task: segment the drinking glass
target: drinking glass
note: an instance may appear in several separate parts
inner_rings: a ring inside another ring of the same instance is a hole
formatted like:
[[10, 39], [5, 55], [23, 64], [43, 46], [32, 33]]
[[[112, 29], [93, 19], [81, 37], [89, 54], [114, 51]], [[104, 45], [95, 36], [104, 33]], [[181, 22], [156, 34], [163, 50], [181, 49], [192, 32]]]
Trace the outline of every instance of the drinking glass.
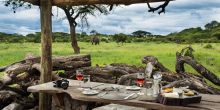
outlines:
[[144, 73], [138, 73], [137, 77], [136, 82], [140, 87], [144, 87], [143, 86], [145, 80]]
[[76, 70], [76, 78], [79, 82], [80, 80], [79, 85], [80, 86], [81, 86], [81, 82], [84, 78], [83, 74], [83, 70], [79, 69], [80, 70]]
[[153, 84], [153, 80], [151, 79], [146, 79], [145, 84], [146, 90], [146, 94], [149, 96], [153, 95], [153, 87], [152, 89]]
[[153, 76], [154, 80], [152, 81], [154, 82], [153, 87], [153, 94], [155, 97], [158, 96], [158, 95], [161, 91], [161, 84], [160, 83], [162, 79], [162, 75], [161, 72], [157, 71], [159, 72], [155, 72], [155, 74]]
[[91, 86], [89, 84], [90, 80], [90, 75], [84, 75], [83, 81], [85, 89], [86, 88]]
[[83, 83], [84, 82], [85, 83], [89, 83], [90, 81], [90, 75], [84, 75]]

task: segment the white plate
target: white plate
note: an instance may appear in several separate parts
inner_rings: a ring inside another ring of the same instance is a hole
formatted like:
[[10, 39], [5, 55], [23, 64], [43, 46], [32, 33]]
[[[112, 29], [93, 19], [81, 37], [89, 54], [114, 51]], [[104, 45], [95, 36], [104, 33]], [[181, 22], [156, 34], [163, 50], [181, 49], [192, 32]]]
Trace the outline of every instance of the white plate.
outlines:
[[125, 88], [127, 89], [125, 90], [137, 91], [141, 89], [140, 87], [136, 86], [129, 86]]
[[94, 90], [86, 90], [82, 92], [84, 95], [95, 95], [99, 93], [98, 91]]

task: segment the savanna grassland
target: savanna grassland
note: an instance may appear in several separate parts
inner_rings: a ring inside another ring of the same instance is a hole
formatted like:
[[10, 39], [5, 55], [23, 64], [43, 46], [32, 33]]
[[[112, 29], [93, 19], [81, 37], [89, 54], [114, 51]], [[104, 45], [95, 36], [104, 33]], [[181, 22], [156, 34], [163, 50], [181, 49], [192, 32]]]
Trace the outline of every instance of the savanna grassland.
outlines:
[[[175, 55], [176, 51], [180, 51], [184, 47], [188, 45], [184, 44], [164, 43], [127, 43], [122, 46], [115, 43], [102, 43], [99, 45], [91, 45], [90, 43], [80, 42], [79, 45], [81, 49], [81, 54], [91, 54], [92, 58], [92, 63], [93, 65], [97, 64], [102, 65], [114, 63], [124, 63], [141, 66], [145, 66], [141, 64], [141, 58], [147, 55], [152, 55], [157, 57], [165, 66], [174, 71], [175, 69]], [[41, 55], [40, 54], [40, 43], [0, 43], [0, 66], [4, 66], [20, 60], [24, 59], [27, 54], [31, 53], [37, 56]], [[197, 60], [213, 72], [220, 76], [220, 43], [212, 43], [213, 48], [209, 49], [204, 48], [205, 44], [191, 44], [195, 51], [194, 54]], [[69, 43], [53, 43], [53, 55], [59, 55], [57, 56], [63, 55], [61, 56], [73, 55], [73, 51]], [[196, 73], [191, 67], [187, 66], [187, 71], [191, 72]]]

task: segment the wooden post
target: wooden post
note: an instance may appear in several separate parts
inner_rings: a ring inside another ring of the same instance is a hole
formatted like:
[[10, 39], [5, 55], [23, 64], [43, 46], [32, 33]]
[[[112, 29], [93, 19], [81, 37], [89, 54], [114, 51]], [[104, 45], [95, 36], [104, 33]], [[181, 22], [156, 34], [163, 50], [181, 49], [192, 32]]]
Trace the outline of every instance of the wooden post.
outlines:
[[[41, 68], [42, 72], [40, 77], [40, 81], [41, 83], [45, 83], [51, 81], [52, 65], [52, 17], [51, 19], [52, 11], [52, 5], [51, 0], [40, 0], [40, 9], [41, 27], [41, 63]], [[51, 110], [51, 101], [52, 103], [51, 96], [48, 94], [46, 94], [40, 93], [39, 98], [39, 110]]]

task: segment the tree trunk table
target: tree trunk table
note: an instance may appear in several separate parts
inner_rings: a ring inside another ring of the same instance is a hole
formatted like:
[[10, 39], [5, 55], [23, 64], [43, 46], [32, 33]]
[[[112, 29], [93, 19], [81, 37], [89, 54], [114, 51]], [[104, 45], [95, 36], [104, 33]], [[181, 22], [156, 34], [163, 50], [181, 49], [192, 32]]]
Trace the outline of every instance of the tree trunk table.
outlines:
[[[82, 110], [87, 108], [89, 104], [92, 105], [95, 103], [104, 103], [108, 104], [111, 103], [125, 105], [145, 108], [163, 110], [199, 110], [220, 110], [220, 95], [216, 95], [200, 94], [202, 95], [202, 99], [201, 103], [195, 104], [190, 104], [186, 106], [171, 106], [165, 105], [158, 103], [153, 102], [141, 101], [136, 98], [137, 99], [125, 100], [108, 100], [100, 98], [97, 95], [89, 96], [82, 94], [81, 90], [77, 89], [79, 88], [79, 81], [75, 80], [69, 80], [69, 85], [70, 87], [66, 90], [60, 89], [62, 88], [57, 88], [53, 87], [53, 83], [51, 82], [46, 83], [29, 87], [28, 90], [30, 92], [47, 93], [52, 95], [53, 96], [53, 100], [58, 108], [68, 110]], [[90, 82], [91, 87], [95, 87], [96, 85], [100, 85], [99, 87], [103, 86], [110, 87], [126, 87], [126, 86], [114, 84], [101, 83], [95, 82]], [[104, 84], [102, 85], [99, 84]]]

